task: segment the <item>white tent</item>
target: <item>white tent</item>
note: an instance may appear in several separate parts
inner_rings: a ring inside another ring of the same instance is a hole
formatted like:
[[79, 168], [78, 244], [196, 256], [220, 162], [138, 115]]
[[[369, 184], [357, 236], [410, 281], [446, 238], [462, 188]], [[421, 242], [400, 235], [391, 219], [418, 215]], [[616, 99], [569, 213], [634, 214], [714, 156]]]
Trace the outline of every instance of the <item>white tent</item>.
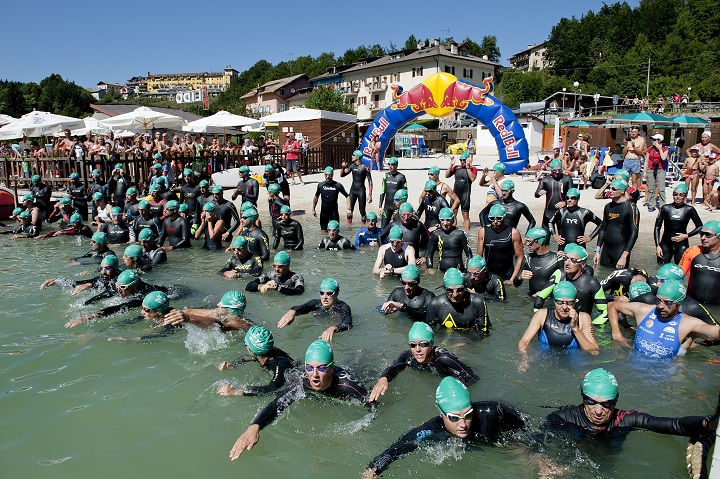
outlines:
[[100, 124], [113, 130], [124, 130], [122, 129], [134, 130], [139, 129], [147, 131], [156, 128], [177, 128], [186, 125], [186, 121], [181, 117], [160, 112], [151, 109], [147, 107], [139, 107], [133, 111], [113, 117], [108, 118], [100, 121]]
[[204, 133], [213, 128], [224, 130], [228, 128], [232, 128], [246, 126], [251, 126], [256, 127], [260, 125], [261, 121], [251, 118], [239, 115], [232, 114], [226, 111], [220, 111], [215, 114], [208, 117], [199, 119], [189, 123], [181, 129], [184, 131], [199, 133]]
[[282, 112], [273, 114], [260, 118], [260, 122], [269, 123], [303, 121], [321, 119], [325, 119], [356, 123], [356, 116], [352, 114], [348, 114], [305, 108], [295, 108]]
[[15, 120], [0, 128], [0, 140], [6, 140], [26, 137], [37, 137], [49, 135], [68, 128], [80, 128], [84, 126], [83, 120], [75, 118], [39, 111], [34, 111], [24, 115], [19, 119]]

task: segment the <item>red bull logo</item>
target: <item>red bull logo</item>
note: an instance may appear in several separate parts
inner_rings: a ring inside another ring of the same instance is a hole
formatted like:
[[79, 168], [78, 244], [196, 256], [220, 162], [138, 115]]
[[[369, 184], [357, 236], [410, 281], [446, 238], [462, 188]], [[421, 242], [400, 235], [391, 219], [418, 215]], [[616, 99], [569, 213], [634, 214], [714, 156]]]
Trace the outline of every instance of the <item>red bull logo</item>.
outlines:
[[495, 103], [485, 96], [490, 92], [493, 77], [488, 77], [483, 80], [484, 87], [480, 88], [460, 81], [457, 81], [449, 85], [444, 92], [441, 108], [448, 107], [463, 110], [471, 103], [475, 105], [491, 105]]
[[391, 88], [393, 91], [393, 100], [397, 102], [391, 105], [391, 109], [396, 110], [404, 110], [410, 107], [414, 113], [419, 113], [428, 108], [437, 108], [437, 104], [430, 89], [422, 83], [404, 93], [401, 86], [392, 84]]

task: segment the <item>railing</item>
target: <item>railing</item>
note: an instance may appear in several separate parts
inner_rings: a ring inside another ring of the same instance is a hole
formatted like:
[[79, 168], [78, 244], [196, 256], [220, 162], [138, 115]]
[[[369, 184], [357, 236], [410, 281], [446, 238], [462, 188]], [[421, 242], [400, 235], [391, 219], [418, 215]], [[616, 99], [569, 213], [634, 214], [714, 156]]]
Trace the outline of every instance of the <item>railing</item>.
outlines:
[[374, 92], [386, 91], [388, 87], [387, 82], [372, 82], [374, 83], [368, 85], [368, 89], [371, 93]]

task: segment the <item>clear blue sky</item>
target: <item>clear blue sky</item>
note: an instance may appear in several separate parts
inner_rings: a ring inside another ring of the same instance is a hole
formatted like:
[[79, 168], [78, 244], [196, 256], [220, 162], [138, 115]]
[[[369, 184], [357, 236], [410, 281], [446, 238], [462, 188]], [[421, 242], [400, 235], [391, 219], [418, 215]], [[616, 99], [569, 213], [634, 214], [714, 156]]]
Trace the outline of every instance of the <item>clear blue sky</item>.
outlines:
[[[387, 48], [392, 42], [400, 48], [411, 33], [420, 39], [452, 37], [458, 41], [468, 37], [479, 42], [484, 35], [496, 35], [502, 56], [501, 64], [507, 65], [509, 57], [530, 45], [546, 40], [551, 28], [563, 17], [578, 17], [602, 7], [603, 0], [537, 0], [450, 2], [420, 0], [403, 2], [352, 2], [225, 1], [201, 2], [178, 1], [106, 2], [41, 0], [33, 2], [8, 0], [3, 6], [3, 57], [0, 79], [37, 83], [53, 72], [84, 87], [95, 87], [99, 81], [124, 83], [133, 76], [146, 74], [222, 70], [227, 64], [242, 72], [263, 58], [273, 64], [296, 57], [332, 52], [339, 56], [348, 48], [378, 43]], [[636, 7], [640, 0], [629, 0], [631, 6]]]

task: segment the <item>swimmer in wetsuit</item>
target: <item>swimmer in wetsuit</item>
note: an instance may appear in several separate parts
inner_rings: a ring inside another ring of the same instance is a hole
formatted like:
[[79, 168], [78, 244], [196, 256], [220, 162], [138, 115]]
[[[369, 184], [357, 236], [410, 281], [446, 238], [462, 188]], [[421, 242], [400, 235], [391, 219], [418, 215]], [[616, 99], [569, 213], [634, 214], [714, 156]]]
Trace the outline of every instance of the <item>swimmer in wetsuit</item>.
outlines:
[[270, 260], [269, 241], [267, 234], [263, 230], [255, 225], [259, 215], [255, 208], [251, 207], [242, 212], [241, 220], [243, 225], [243, 229], [238, 234], [246, 239], [249, 252], [258, 257], [264, 262]]
[[162, 222], [152, 214], [149, 203], [145, 200], [138, 201], [138, 216], [132, 223], [132, 228], [137, 238], [141, 230], [148, 228], [155, 234], [156, 238], [159, 236], [162, 228]]
[[[250, 175], [250, 169], [247, 165], [243, 165], [238, 169], [238, 173], [240, 179], [232, 196], [233, 201], [240, 195], [242, 204], [247, 201], [251, 202], [256, 207], [259, 195], [259, 189], [260, 189], [258, 181]], [[279, 184], [278, 186], [278, 192], [280, 189]]]
[[[551, 230], [553, 234], [552, 237], [557, 243], [559, 252], [563, 250], [565, 245], [571, 243], [575, 243], [587, 248], [587, 244], [598, 235], [602, 226], [602, 220], [594, 214], [591, 210], [578, 206], [580, 195], [580, 191], [575, 188], [567, 190], [566, 197], [567, 206], [559, 209], [553, 216], [550, 221]], [[590, 235], [586, 235], [585, 228], [588, 223], [593, 223], [597, 225]]]
[[379, 379], [373, 388], [369, 397], [370, 402], [376, 401], [386, 393], [390, 382], [400, 373], [408, 367], [419, 371], [436, 373], [443, 377], [451, 376], [460, 380], [466, 385], [472, 385], [480, 379], [471, 369], [450, 352], [434, 345], [434, 334], [432, 328], [424, 322], [415, 322], [410, 329], [408, 336], [408, 344], [411, 349], [403, 351], [391, 365], [383, 371]]
[[371, 211], [367, 213], [367, 227], [363, 228], [357, 232], [355, 240], [355, 247], [358, 248], [362, 245], [378, 246], [380, 242], [378, 238], [382, 230], [377, 227], [377, 214]]
[[179, 326], [184, 323], [191, 323], [204, 328], [213, 327], [217, 327], [223, 332], [243, 330], [247, 330], [253, 325], [251, 321], [244, 317], [244, 313], [247, 304], [245, 294], [237, 290], [232, 290], [225, 293], [217, 304], [217, 308], [205, 309], [192, 309], [186, 308], [182, 310], [175, 310], [166, 315], [163, 320], [163, 325], [168, 326]]
[[[683, 184], [678, 184], [673, 191], [673, 201], [661, 207], [655, 222], [654, 237], [658, 262], [663, 264], [672, 262], [679, 263], [685, 250], [689, 247], [688, 238], [699, 233], [702, 227], [702, 221], [695, 207], [685, 203], [689, 189]], [[696, 228], [688, 233], [687, 228], [691, 219]]]
[[525, 237], [524, 241], [529, 253], [525, 255], [523, 260], [520, 273], [513, 284], [516, 287], [520, 286], [523, 280], [529, 280], [529, 285], [528, 294], [532, 296], [553, 284], [555, 272], [564, 268], [564, 258], [559, 254], [548, 249], [549, 237], [548, 231], [541, 227], [535, 227], [528, 231]]
[[715, 305], [720, 304], [720, 297], [718, 293], [720, 282], [720, 222], [713, 220], [705, 223], [699, 232], [701, 245], [688, 248], [683, 255], [679, 264], [688, 278], [688, 296], [702, 303]]
[[502, 181], [500, 186], [501, 190], [501, 198], [488, 203], [479, 215], [481, 228], [487, 225], [486, 219], [492, 206], [499, 204], [503, 206], [505, 210], [505, 223], [516, 229], [522, 216], [528, 221], [528, 231], [537, 224], [527, 205], [515, 199], [513, 196], [515, 189], [515, 183], [511, 180], [507, 179]]
[[506, 301], [505, 285], [500, 277], [487, 271], [487, 266], [483, 257], [479, 255], [475, 255], [470, 258], [467, 265], [467, 271], [465, 274], [465, 286], [470, 293], [486, 295], [489, 294], [499, 301]]
[[178, 325], [168, 325], [163, 322], [166, 315], [174, 310], [170, 307], [170, 303], [166, 294], [161, 291], [151, 291], [141, 299], [143, 320], [153, 323], [150, 329], [154, 332], [137, 337], [128, 338], [124, 337], [114, 337], [108, 338], [108, 341], [121, 341], [125, 342], [134, 341], [150, 341], [171, 335], [179, 331], [182, 327]]
[[450, 163], [445, 173], [445, 178], [449, 178], [455, 175], [455, 181], [453, 190], [461, 202], [460, 208], [463, 219], [463, 227], [466, 232], [470, 230], [470, 221], [469, 216], [471, 197], [471, 187], [477, 176], [477, 168], [471, 165], [467, 165], [467, 161], [470, 155], [466, 152], [462, 152], [459, 157], [459, 165], [454, 163], [454, 158], [451, 158]]
[[289, 206], [285, 205], [280, 208], [280, 215], [278, 220], [275, 224], [273, 233], [274, 237], [272, 249], [277, 250], [282, 238], [284, 249], [298, 251], [303, 249], [304, 243], [304, 235], [302, 226], [298, 221], [291, 218], [291, 210]]
[[492, 445], [500, 442], [506, 434], [524, 428], [525, 420], [522, 414], [512, 406], [500, 402], [490, 401], [482, 401], [472, 402], [467, 387], [454, 377], [445, 377], [440, 383], [436, 391], [435, 398], [440, 415], [434, 417], [423, 424], [408, 431], [369, 464], [363, 475], [363, 479], [373, 479], [383, 472], [395, 461], [409, 454], [425, 444], [431, 444], [446, 441], [451, 437], [457, 437], [464, 442], [469, 441]]
[[71, 181], [66, 192], [71, 196], [73, 206], [81, 216], [84, 221], [88, 221], [88, 193], [84, 183], [77, 172], [74, 172], [69, 175]]
[[267, 200], [273, 229], [276, 228], [281, 215], [281, 209], [286, 206], [289, 208], [289, 201], [283, 197], [280, 196], [281, 192], [280, 185], [273, 183], [267, 187], [268, 193]]
[[59, 226], [61, 230], [67, 228], [70, 223], [69, 219], [73, 214], [78, 212], [72, 206], [72, 200], [70, 196], [64, 196], [57, 202], [56, 202], [47, 219], [47, 223], [52, 223], [59, 222]]
[[91, 264], [83, 260], [88, 259], [95, 263], [100, 263], [104, 257], [110, 255], [117, 256], [114, 251], [110, 250], [108, 247], [108, 238], [106, 234], [102, 232], [98, 232], [93, 234], [90, 240], [91, 251], [88, 252], [81, 256], [74, 258], [74, 261], [84, 264]]
[[[389, 170], [384, 176], [382, 182], [379, 203], [380, 210], [377, 214], [381, 215], [381, 228], [385, 229], [387, 225], [391, 220], [397, 208], [393, 200], [397, 191], [406, 190], [407, 186], [407, 180], [404, 174], [398, 172], [398, 158], [392, 157], [387, 160]], [[404, 200], [407, 201], [407, 195]]]
[[298, 398], [302, 397], [300, 391], [320, 393], [327, 396], [344, 400], [358, 400], [370, 410], [373, 406], [367, 399], [367, 390], [342, 368], [334, 365], [334, 356], [331, 346], [327, 341], [320, 339], [313, 342], [308, 348], [305, 355], [305, 377], [301, 380], [293, 381], [280, 395], [257, 414], [248, 428], [236, 441], [230, 452], [230, 459], [234, 461], [244, 452], [251, 449], [259, 440], [259, 431], [269, 424]]
[[332, 220], [327, 223], [326, 228], [328, 236], [324, 237], [316, 249], [332, 251], [348, 250], [356, 250], [355, 246], [345, 237], [339, 234], [339, 224], [337, 220]]
[[[412, 205], [406, 201], [399, 205], [398, 213], [392, 221], [383, 229], [377, 238], [383, 243], [387, 240], [390, 230], [395, 226], [401, 227], [403, 234], [402, 239], [404, 244], [412, 245], [418, 255], [421, 247], [427, 244], [429, 237], [427, 230], [422, 222], [416, 217]], [[424, 263], [424, 256], [420, 261]]]
[[118, 245], [136, 241], [135, 231], [123, 220], [122, 210], [119, 206], [113, 206], [110, 213], [111, 222], [102, 223], [98, 231], [107, 234], [109, 245]]
[[[440, 169], [436, 166], [431, 166], [428, 170], [428, 178], [436, 183], [436, 192], [447, 201], [453, 211], [455, 216], [460, 207], [461, 202], [460, 200], [449, 185], [441, 181], [439, 177]], [[419, 198], [419, 203], [421, 203], [427, 193], [423, 190]]]
[[152, 265], [155, 265], [167, 262], [167, 252], [156, 243], [156, 234], [149, 228], [143, 228], [138, 235], [138, 241], [143, 250], [144, 254], [150, 261]]
[[167, 238], [169, 245], [163, 247], [167, 251], [191, 247], [190, 236], [190, 227], [189, 222], [186, 218], [179, 216], [179, 204], [176, 200], [167, 201], [166, 208], [166, 217], [162, 224], [161, 231], [157, 242], [161, 247]]
[[634, 282], [641, 281], [646, 281], [649, 275], [645, 270], [634, 268], [624, 268], [616, 270], [611, 273], [600, 283], [609, 301], [613, 301], [616, 297], [629, 295], [629, 288]]
[[[82, 236], [88, 238], [92, 237], [93, 233], [92, 229], [88, 225], [84, 224], [81, 215], [78, 213], [74, 213], [68, 220], [67, 226], [60, 230], [56, 231], [52, 231], [42, 235], [36, 236], [35, 239], [42, 239], [64, 235], [75, 236], [73, 235]], [[22, 212], [21, 210], [18, 215]]]
[[[236, 235], [236, 233], [241, 226], [242, 222], [234, 203], [225, 199], [222, 186], [214, 185], [210, 190], [212, 194], [213, 201], [216, 205], [216, 216], [223, 219], [226, 231], [222, 235], [222, 241], [230, 241], [232, 237]], [[199, 218], [196, 217], [197, 224], [199, 224]], [[203, 205], [199, 205], [199, 208], [203, 208], [204, 204]], [[201, 211], [198, 211], [198, 215], [202, 212]]]
[[389, 295], [387, 300], [381, 307], [383, 314], [392, 314], [399, 311], [405, 313], [408, 317], [414, 321], [425, 321], [427, 314], [427, 306], [430, 300], [435, 297], [434, 293], [419, 286], [420, 276], [418, 268], [413, 264], [407, 265], [401, 275], [401, 282], [402, 286], [394, 289]]
[[460, 271], [451, 267], [445, 274], [443, 281], [446, 293], [432, 299], [429, 303], [427, 309], [427, 314], [425, 322], [434, 327], [443, 327], [447, 329], [464, 330], [474, 330], [483, 334], [489, 334], [491, 327], [485, 300], [481, 295], [471, 294], [466, 289], [464, 285], [465, 278]]
[[236, 236], [233, 240], [231, 246], [234, 255], [228, 260], [223, 268], [216, 273], [228, 279], [235, 279], [244, 276], [258, 276], [262, 273], [263, 267], [263, 263], [261, 259], [248, 251], [247, 242], [246, 238], [242, 236]]
[[274, 338], [271, 332], [263, 326], [253, 326], [245, 333], [244, 342], [250, 358], [244, 357], [232, 362], [224, 361], [219, 365], [219, 370], [232, 369], [246, 362], [256, 361], [263, 368], [271, 372], [273, 376], [269, 384], [265, 386], [254, 386], [244, 385], [237, 387], [233, 387], [229, 384], [224, 384], [218, 388], [217, 394], [223, 396], [251, 396], [266, 395], [276, 391], [285, 385], [286, 381], [285, 373], [296, 367], [293, 359], [284, 351], [274, 346]]
[[536, 199], [545, 196], [545, 208], [543, 214], [542, 227], [546, 229], [550, 230], [550, 221], [557, 211], [561, 208], [567, 206], [566, 199], [566, 193], [574, 186], [571, 177], [563, 173], [562, 164], [561, 160], [552, 160], [550, 163], [551, 174], [540, 179], [534, 195]]
[[[352, 181], [349, 194], [350, 203], [349, 204], [347, 218], [348, 224], [352, 224], [353, 214], [356, 202], [358, 202], [359, 211], [361, 215], [361, 219], [363, 226], [366, 222], [366, 203], [372, 204], [372, 198], [373, 186], [371, 172], [362, 161], [363, 153], [359, 150], [355, 150], [352, 155], [352, 163], [348, 166], [347, 162], [343, 160], [340, 176], [344, 177], [352, 173]], [[368, 183], [368, 190], [366, 190], [365, 185], [366, 179]]]
[[[497, 204], [490, 208], [489, 215], [490, 225], [481, 228], [478, 234], [477, 253], [485, 258], [490, 272], [496, 274], [509, 284], [513, 282], [520, 272], [523, 259], [523, 252], [522, 239], [519, 231], [505, 223], [505, 210], [502, 205]], [[515, 263], [513, 266], [513, 257], [515, 257]]]
[[340, 321], [337, 325], [331, 326], [324, 330], [321, 336], [325, 341], [331, 341], [335, 333], [345, 331], [352, 328], [352, 314], [350, 306], [346, 303], [338, 299], [339, 293], [339, 283], [333, 278], [326, 278], [321, 282], [319, 293], [321, 299], [313, 299], [308, 301], [301, 305], [294, 306], [286, 313], [282, 317], [277, 324], [278, 328], [283, 328], [291, 324], [295, 319], [296, 315], [303, 315], [308, 313], [315, 312], [315, 317], [321, 317], [328, 320], [334, 319]]
[[[427, 180], [424, 186], [424, 190], [425, 194], [422, 198], [417, 213], [418, 219], [425, 213], [425, 218], [424, 225], [430, 235], [440, 227], [440, 221], [439, 214], [441, 210], [445, 208], [450, 209], [449, 205], [445, 199], [437, 193], [437, 185], [435, 181], [431, 180]], [[450, 210], [453, 223], [455, 219], [454, 213]]]
[[93, 288], [99, 292], [102, 292], [109, 289], [112, 290], [116, 279], [120, 272], [118, 266], [119, 262], [116, 256], [112, 255], [107, 255], [102, 260], [100, 267], [100, 275], [89, 279], [79, 280], [72, 280], [65, 278], [57, 278], [45, 280], [40, 287], [41, 290], [48, 286], [56, 285], [61, 286], [69, 286], [74, 288], [70, 296], [76, 295], [82, 291]]
[[593, 263], [618, 269], [630, 266], [630, 253], [638, 238], [640, 214], [635, 203], [627, 199], [624, 192], [628, 189], [626, 181], [620, 179], [614, 179], [609, 186], [611, 201], [605, 205], [603, 214], [602, 223], [598, 236]]
[[303, 276], [290, 270], [290, 255], [284, 251], [280, 251], [273, 257], [273, 273], [264, 273], [246, 285], [245, 290], [251, 292], [255, 292], [259, 291], [264, 294], [269, 291], [275, 290], [282, 294], [289, 295], [300, 295], [304, 293], [305, 289], [304, 280]]
[[34, 238], [38, 237], [39, 233], [39, 229], [32, 225], [31, 220], [32, 222], [31, 215], [28, 211], [23, 211], [17, 215], [20, 222], [16, 227], [8, 231], [8, 233], [12, 233], [11, 240], [22, 238]]
[[139, 209], [139, 201], [137, 197], [137, 187], [129, 187], [126, 193], [125, 202], [123, 208], [123, 218], [128, 224], [132, 224], [136, 218], [140, 216]]
[[216, 215], [216, 207], [215, 203], [207, 203], [203, 206], [203, 210], [200, 216], [200, 223], [194, 234], [194, 238], [198, 240], [204, 236], [204, 241], [202, 249], [217, 252], [223, 252], [224, 248], [222, 244], [222, 236], [226, 230], [226, 226], [224, 220]]
[[373, 274], [378, 274], [381, 279], [390, 276], [397, 276], [401, 275], [405, 268], [410, 264], [414, 265], [416, 257], [414, 247], [403, 242], [403, 232], [400, 226], [396, 225], [391, 228], [389, 235], [389, 243], [381, 246], [378, 250], [375, 263], [373, 267]]
[[350, 208], [350, 198], [343, 185], [333, 179], [334, 170], [331, 166], [327, 166], [324, 170], [325, 181], [318, 184], [313, 200], [312, 208], [313, 216], [317, 217], [317, 211], [316, 211], [318, 200], [321, 202], [320, 209], [320, 226], [323, 233], [327, 231], [329, 221], [339, 221], [338, 200], [340, 194], [346, 197], [347, 213], [349, 215], [353, 214]]
[[425, 256], [428, 272], [432, 274], [434, 272], [433, 259], [436, 250], [439, 255], [438, 260], [439, 270], [443, 272], [452, 267], [456, 268], [462, 272], [465, 270], [464, 263], [462, 257], [464, 252], [467, 261], [472, 256], [472, 252], [469, 246], [465, 232], [457, 228], [453, 224], [454, 217], [451, 209], [447, 207], [440, 211], [439, 216], [441, 227], [433, 232], [428, 242]]

